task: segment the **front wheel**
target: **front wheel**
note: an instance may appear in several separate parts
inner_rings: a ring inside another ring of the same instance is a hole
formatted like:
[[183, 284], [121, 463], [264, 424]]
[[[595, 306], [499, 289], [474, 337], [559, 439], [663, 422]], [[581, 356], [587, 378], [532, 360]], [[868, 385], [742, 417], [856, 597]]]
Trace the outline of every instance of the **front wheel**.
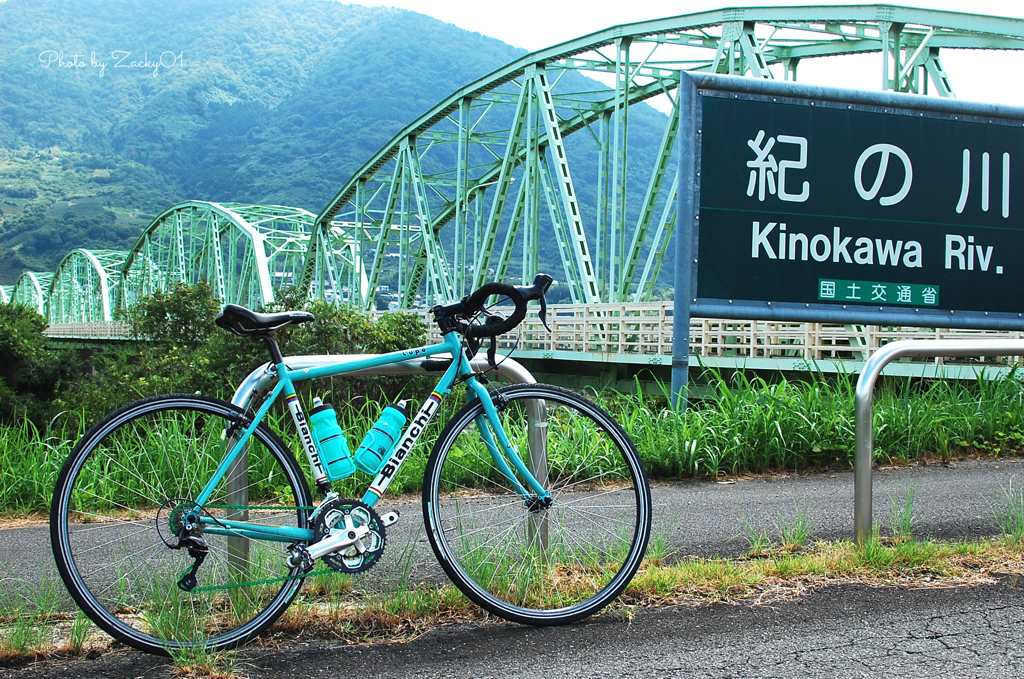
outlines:
[[428, 462], [423, 492], [423, 507], [427, 531], [433, 550], [450, 579], [474, 602], [494, 614], [511, 621], [534, 625], [567, 624], [600, 611], [624, 590], [642, 562], [650, 532], [651, 516], [650, 490], [635, 446], [620, 426], [600, 407], [571, 391], [547, 385], [523, 384], [506, 387], [492, 394], [502, 426], [533, 475], [550, 494], [550, 503], [522, 494], [516, 486], [526, 486], [524, 479], [512, 480], [489, 448], [483, 404], [474, 400], [459, 411], [441, 433]]
[[[302, 585], [301, 573], [287, 564], [287, 542], [261, 540], [225, 527], [228, 520], [242, 521], [293, 535], [310, 533], [307, 518], [311, 501], [306, 479], [283, 442], [262, 423], [254, 430], [246, 451], [230, 468], [203, 507], [194, 503], [225, 454], [228, 443], [248, 422], [244, 413], [232, 404], [192, 394], [148, 398], [126, 405], [100, 421], [80, 440], [62, 468], [52, 500], [50, 520], [51, 542], [59, 573], [76, 602], [95, 623], [113, 637], [145, 652], [164, 654], [195, 648], [217, 650], [237, 646], [263, 631], [286, 609]], [[190, 581], [186, 577], [198, 560], [178, 538], [191, 536], [190, 517], [198, 517], [201, 529], [196, 534], [208, 550]]]

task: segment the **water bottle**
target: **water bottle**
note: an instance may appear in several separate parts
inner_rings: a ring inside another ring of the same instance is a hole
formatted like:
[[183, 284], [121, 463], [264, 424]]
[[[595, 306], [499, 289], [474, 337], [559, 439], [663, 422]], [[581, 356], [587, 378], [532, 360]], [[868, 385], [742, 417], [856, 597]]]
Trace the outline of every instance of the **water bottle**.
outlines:
[[345, 478], [354, 473], [355, 468], [346, 438], [337, 421], [336, 412], [330, 404], [324, 404], [319, 397], [314, 397], [313, 402], [313, 408], [308, 418], [313, 435], [317, 443], [321, 457], [321, 461], [330, 480], [335, 481]]
[[402, 429], [407, 421], [408, 413], [406, 401], [402, 400], [395, 404], [390, 404], [385, 407], [380, 417], [367, 434], [359, 446], [355, 454], [355, 465], [364, 472], [372, 476], [380, 472], [399, 439]]

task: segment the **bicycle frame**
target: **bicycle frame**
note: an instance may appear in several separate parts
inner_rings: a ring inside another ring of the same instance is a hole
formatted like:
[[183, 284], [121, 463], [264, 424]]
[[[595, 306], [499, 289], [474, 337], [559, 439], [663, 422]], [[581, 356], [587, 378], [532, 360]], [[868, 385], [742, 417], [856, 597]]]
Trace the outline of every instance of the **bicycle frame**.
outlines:
[[[274, 366], [278, 381], [238, 438], [229, 437], [229, 449], [195, 501], [200, 507], [206, 504], [231, 467], [244, 452], [251, 436], [280, 396], [284, 395], [317, 482], [327, 478], [309, 428], [295, 392], [294, 383], [339, 375], [441, 354], [451, 354], [453, 360], [417, 413], [412, 417], [386, 463], [363, 495], [362, 502], [374, 507], [393, 480], [442, 402], [450, 393], [457, 380], [462, 378], [471, 393], [483, 405], [483, 414], [475, 420], [482, 439], [497, 467], [524, 499], [535, 497], [546, 499], [549, 495], [524, 463], [501, 424], [497, 410], [486, 388], [475, 378], [457, 332], [443, 334], [443, 343], [354, 360], [346, 360], [322, 366], [290, 369], [285, 358]], [[206, 533], [290, 543], [314, 541], [311, 529], [266, 525], [206, 516], [197, 516]], [[523, 486], [516, 473], [526, 482]]]

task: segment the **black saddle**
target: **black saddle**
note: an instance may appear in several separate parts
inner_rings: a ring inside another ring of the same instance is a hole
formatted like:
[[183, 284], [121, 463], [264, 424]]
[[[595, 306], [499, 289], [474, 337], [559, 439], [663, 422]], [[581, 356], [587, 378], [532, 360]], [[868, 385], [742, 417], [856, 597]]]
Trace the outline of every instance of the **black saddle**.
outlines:
[[215, 317], [215, 322], [218, 326], [239, 336], [248, 337], [269, 333], [280, 329], [291, 324], [302, 324], [315, 320], [314, 314], [301, 311], [290, 311], [274, 313], [257, 313], [239, 305], [229, 304]]

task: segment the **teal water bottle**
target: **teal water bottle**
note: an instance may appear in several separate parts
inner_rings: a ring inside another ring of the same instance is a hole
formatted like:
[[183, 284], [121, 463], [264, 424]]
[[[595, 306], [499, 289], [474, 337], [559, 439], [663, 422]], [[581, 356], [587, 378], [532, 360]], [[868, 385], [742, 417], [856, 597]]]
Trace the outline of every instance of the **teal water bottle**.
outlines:
[[398, 440], [402, 429], [407, 421], [408, 413], [406, 401], [402, 400], [395, 404], [390, 404], [385, 407], [380, 417], [367, 434], [359, 446], [355, 454], [355, 465], [362, 471], [372, 476], [380, 472]]
[[313, 402], [313, 408], [308, 419], [321, 456], [321, 461], [330, 480], [336, 481], [347, 477], [354, 473], [355, 468], [346, 438], [337, 421], [336, 412], [330, 404], [324, 404], [319, 397], [314, 397]]

